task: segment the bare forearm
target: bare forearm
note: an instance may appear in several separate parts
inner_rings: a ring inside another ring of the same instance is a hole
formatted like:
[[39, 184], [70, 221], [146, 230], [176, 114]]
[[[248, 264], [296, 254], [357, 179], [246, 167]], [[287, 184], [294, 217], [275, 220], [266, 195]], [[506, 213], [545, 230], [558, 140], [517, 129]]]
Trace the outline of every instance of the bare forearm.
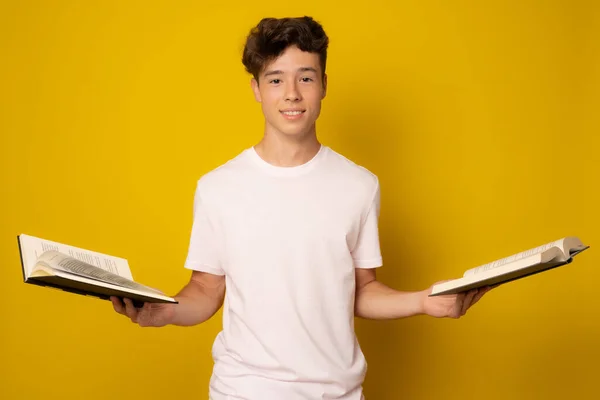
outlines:
[[409, 317], [423, 313], [423, 292], [402, 292], [393, 289], [376, 280], [373, 280], [357, 290], [355, 305], [355, 315], [362, 318], [369, 319], [395, 319]]
[[207, 287], [191, 280], [174, 298], [180, 303], [175, 305], [175, 312], [171, 324], [179, 326], [191, 326], [199, 324], [208, 320], [218, 311], [222, 304], [223, 298], [223, 289], [219, 287]]

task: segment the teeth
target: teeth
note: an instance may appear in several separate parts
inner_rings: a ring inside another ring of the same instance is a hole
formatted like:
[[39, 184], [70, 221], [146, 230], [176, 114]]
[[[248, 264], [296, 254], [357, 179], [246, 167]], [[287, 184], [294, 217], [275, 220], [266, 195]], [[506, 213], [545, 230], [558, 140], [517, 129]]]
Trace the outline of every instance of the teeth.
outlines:
[[299, 115], [303, 112], [301, 111], [285, 111], [287, 112], [283, 112], [283, 114], [291, 116]]

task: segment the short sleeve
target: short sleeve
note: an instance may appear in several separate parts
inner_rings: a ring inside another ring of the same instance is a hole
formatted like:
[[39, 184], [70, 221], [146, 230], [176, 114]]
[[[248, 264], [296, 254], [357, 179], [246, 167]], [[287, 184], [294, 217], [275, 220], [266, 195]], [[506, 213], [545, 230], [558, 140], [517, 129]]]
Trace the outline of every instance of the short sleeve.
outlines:
[[213, 221], [215, 216], [211, 216], [206, 206], [203, 201], [199, 184], [195, 191], [193, 210], [193, 220], [187, 257], [184, 266], [189, 269], [219, 275], [225, 274], [221, 264], [219, 248], [219, 236]]
[[380, 213], [380, 189], [379, 182], [377, 182], [370, 206], [362, 223], [358, 235], [357, 243], [352, 251], [352, 257], [356, 268], [374, 268], [382, 266], [382, 258], [380, 246], [378, 222]]

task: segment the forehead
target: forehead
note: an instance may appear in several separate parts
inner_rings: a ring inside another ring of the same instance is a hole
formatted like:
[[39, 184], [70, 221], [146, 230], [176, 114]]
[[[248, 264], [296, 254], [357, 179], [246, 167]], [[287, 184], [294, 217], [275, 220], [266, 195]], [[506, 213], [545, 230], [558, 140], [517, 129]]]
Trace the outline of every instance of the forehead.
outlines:
[[265, 66], [263, 73], [266, 73], [273, 70], [278, 70], [284, 72], [294, 72], [301, 68], [312, 68], [320, 72], [319, 54], [313, 53], [305, 52], [294, 46], [287, 48], [280, 56], [273, 60]]

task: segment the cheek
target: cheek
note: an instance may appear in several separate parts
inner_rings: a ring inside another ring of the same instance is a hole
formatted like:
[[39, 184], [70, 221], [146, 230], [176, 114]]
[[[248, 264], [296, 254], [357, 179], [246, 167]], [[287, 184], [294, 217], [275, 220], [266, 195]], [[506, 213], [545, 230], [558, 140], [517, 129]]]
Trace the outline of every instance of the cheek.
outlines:
[[261, 107], [265, 113], [270, 112], [270, 111], [274, 106], [273, 100], [273, 96], [269, 94], [271, 93], [262, 92], [261, 95]]
[[261, 94], [262, 98], [263, 107], [266, 109], [276, 108], [278, 103], [278, 98], [277, 94], [272, 91], [267, 91]]
[[304, 96], [305, 101], [308, 103], [310, 108], [314, 110], [318, 110], [320, 109], [322, 97], [320, 92], [311, 91]]

